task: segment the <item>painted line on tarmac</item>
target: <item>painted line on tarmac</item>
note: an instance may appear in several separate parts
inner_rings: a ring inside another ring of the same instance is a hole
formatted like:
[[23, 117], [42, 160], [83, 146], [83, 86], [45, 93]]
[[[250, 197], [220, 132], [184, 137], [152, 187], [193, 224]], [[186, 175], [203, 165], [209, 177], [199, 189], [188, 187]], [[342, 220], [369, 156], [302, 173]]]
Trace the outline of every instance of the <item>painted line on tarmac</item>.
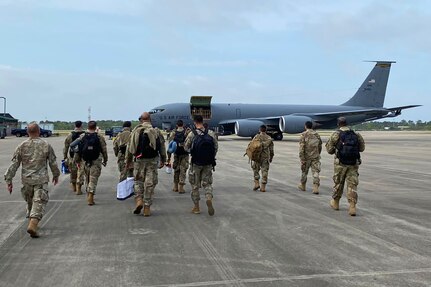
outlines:
[[271, 282], [290, 281], [294, 281], [316, 279], [344, 278], [365, 277], [383, 276], [394, 275], [402, 275], [424, 273], [431, 273], [431, 268], [422, 268], [420, 269], [401, 270], [387, 271], [381, 271], [359, 272], [353, 272], [348, 274], [344, 273], [330, 273], [302, 275], [295, 275], [279, 277], [256, 278], [244, 279], [223, 280], [217, 281], [195, 282], [188, 283], [176, 284], [148, 285], [143, 285], [146, 287], [189, 287], [208, 286], [212, 286], [233, 284], [254, 283]]

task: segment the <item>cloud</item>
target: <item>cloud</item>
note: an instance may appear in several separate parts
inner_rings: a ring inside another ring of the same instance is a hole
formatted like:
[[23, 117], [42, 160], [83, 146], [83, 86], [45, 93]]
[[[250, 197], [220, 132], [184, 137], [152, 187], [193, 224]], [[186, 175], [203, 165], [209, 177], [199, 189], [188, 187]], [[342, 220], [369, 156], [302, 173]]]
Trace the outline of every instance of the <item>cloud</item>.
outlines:
[[328, 48], [337, 50], [351, 46], [368, 46], [371, 50], [375, 44], [383, 45], [387, 51], [400, 49], [427, 52], [431, 52], [431, 40], [428, 36], [429, 32], [427, 27], [431, 27], [431, 18], [430, 7], [424, 2], [419, 1], [416, 5], [411, 5], [410, 2], [402, 1], [394, 1], [388, 2], [374, 1], [352, 10], [344, 9], [336, 9], [316, 14], [313, 20], [305, 23], [304, 31]]

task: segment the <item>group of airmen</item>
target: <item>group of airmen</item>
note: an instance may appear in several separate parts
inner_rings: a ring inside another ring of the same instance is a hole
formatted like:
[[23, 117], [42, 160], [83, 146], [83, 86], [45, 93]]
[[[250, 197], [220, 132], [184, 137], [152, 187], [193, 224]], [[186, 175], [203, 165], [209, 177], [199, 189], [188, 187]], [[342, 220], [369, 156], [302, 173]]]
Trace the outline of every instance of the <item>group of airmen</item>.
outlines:
[[[212, 216], [216, 213], [213, 204], [213, 172], [216, 164], [215, 159], [218, 149], [218, 139], [214, 132], [208, 129], [201, 115], [194, 116], [194, 129], [186, 128], [180, 119], [177, 123], [176, 128], [168, 134], [169, 149], [166, 149], [165, 140], [160, 130], [152, 126], [149, 112], [144, 112], [139, 118], [140, 124], [132, 130], [130, 121], [124, 122], [122, 132], [114, 139], [113, 146], [120, 174], [119, 182], [129, 177], [134, 177], [134, 188], [135, 206], [133, 213], [138, 215], [142, 212], [145, 217], [151, 216], [151, 209], [155, 188], [158, 182], [158, 170], [166, 165], [170, 165], [172, 154], [174, 158], [172, 167], [174, 171], [172, 191], [184, 194], [187, 174], [191, 185], [192, 213], [200, 215], [200, 187], [204, 190], [208, 214]], [[40, 128], [35, 122], [28, 125], [29, 138], [17, 147], [12, 159], [12, 163], [4, 175], [10, 194], [13, 188], [12, 180], [21, 164], [22, 168], [22, 195], [27, 204], [27, 216], [29, 220], [27, 231], [31, 237], [39, 237], [38, 224], [43, 216], [48, 199], [48, 165], [53, 175], [52, 183], [57, 185], [60, 174], [54, 151], [50, 144], [39, 138]], [[65, 138], [63, 153], [64, 163], [69, 169], [71, 189], [78, 195], [82, 194], [84, 184], [88, 206], [95, 205], [94, 197], [102, 166], [106, 166], [108, 159], [106, 142], [103, 135], [97, 133], [97, 125], [95, 121], [89, 121], [86, 132], [82, 128], [82, 121], [76, 121], [74, 130]], [[335, 154], [332, 199], [329, 205], [335, 210], [339, 210], [339, 202], [347, 182], [347, 197], [349, 204], [349, 215], [356, 216], [358, 170], [360, 163], [360, 152], [364, 152], [365, 146], [362, 136], [347, 126], [346, 119], [342, 117], [338, 119], [338, 129], [330, 137], [325, 147], [329, 154]], [[319, 135], [313, 128], [313, 122], [305, 122], [305, 131], [301, 134], [299, 144], [299, 155], [302, 172], [299, 189], [305, 192], [308, 172], [311, 167], [313, 181], [313, 194], [319, 194], [320, 155], [322, 148], [322, 141]], [[251, 160], [254, 179], [254, 191], [266, 192], [269, 168], [274, 156], [274, 145], [272, 139], [267, 133], [267, 127], [263, 124], [251, 142], [259, 142], [258, 157]]]

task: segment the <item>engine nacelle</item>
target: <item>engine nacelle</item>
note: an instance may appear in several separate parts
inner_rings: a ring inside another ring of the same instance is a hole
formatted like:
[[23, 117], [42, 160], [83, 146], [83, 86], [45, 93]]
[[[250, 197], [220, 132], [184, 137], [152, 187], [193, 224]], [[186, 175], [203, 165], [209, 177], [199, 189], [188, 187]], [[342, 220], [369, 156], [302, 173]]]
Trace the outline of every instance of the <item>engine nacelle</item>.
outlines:
[[264, 124], [262, 121], [256, 120], [237, 120], [235, 124], [235, 134], [241, 137], [251, 137], [259, 133], [259, 130], [260, 126]]
[[306, 116], [286, 115], [288, 116], [284, 116], [280, 117], [279, 123], [279, 127], [282, 132], [293, 134], [302, 132], [305, 130], [304, 126], [306, 121], [312, 121], [312, 119]]

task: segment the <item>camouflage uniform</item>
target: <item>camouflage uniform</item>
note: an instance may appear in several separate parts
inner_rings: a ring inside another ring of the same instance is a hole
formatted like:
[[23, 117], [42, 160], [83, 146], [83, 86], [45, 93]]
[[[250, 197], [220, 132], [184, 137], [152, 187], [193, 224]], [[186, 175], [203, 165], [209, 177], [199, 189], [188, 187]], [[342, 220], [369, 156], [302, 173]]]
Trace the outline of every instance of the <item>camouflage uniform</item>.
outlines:
[[301, 134], [299, 144], [299, 156], [301, 163], [301, 169], [302, 173], [301, 178], [301, 183], [304, 187], [307, 181], [307, 177], [309, 169], [311, 168], [313, 179], [313, 184], [318, 187], [320, 184], [319, 174], [321, 169], [320, 156], [322, 148], [322, 141], [319, 135], [315, 130], [311, 129], [306, 129], [306, 131]]
[[[205, 195], [207, 200], [211, 200], [213, 197], [213, 189], [212, 187], [213, 179], [212, 175], [213, 167], [210, 163], [210, 165], [200, 166], [192, 163], [189, 172], [189, 181], [192, 187], [191, 197], [194, 204], [199, 203], [200, 197], [199, 188], [203, 187], [205, 191]], [[184, 145], [186, 150], [190, 150], [192, 146], [193, 140], [195, 136], [193, 132], [190, 132], [187, 137]], [[209, 130], [208, 133], [214, 140], [215, 149], [215, 153], [217, 153], [218, 147], [218, 142], [216, 137], [213, 131]], [[200, 134], [204, 133], [200, 129], [196, 129], [197, 133]]]
[[[75, 154], [75, 162], [79, 163], [84, 166], [83, 168], [86, 186], [86, 190], [87, 194], [91, 193], [94, 195], [101, 172], [102, 167], [102, 163], [108, 161], [107, 148], [105, 139], [103, 135], [97, 134], [99, 138], [100, 143], [101, 147], [101, 153], [97, 159], [93, 161], [88, 163], [83, 160], [78, 154]], [[75, 142], [71, 144], [73, 146], [77, 142], [82, 142], [83, 137], [87, 134], [92, 132], [86, 132], [79, 137]]]
[[[174, 174], [174, 184], [185, 185], [187, 170], [189, 167], [189, 154], [178, 155], [174, 153], [174, 160], [173, 164]], [[183, 127], [178, 127], [178, 128], [172, 131], [169, 136], [168, 140], [169, 142], [173, 141], [175, 137], [176, 131], [181, 132], [185, 131]], [[182, 145], [184, 146], [184, 142]]]
[[53, 175], [53, 179], [58, 179], [60, 172], [56, 162], [56, 157], [53, 149], [50, 144], [39, 138], [34, 139], [30, 138], [19, 145], [16, 149], [12, 159], [12, 163], [6, 172], [4, 177], [7, 184], [11, 184], [18, 168], [22, 163], [22, 174], [21, 178], [23, 186], [21, 190], [22, 195], [27, 203], [27, 209], [29, 217], [41, 220], [44, 214], [45, 207], [49, 199], [48, 190], [48, 185], [49, 179], [47, 163], [48, 163]]
[[[334, 174], [333, 179], [334, 183], [333, 192], [332, 198], [336, 200], [340, 199], [343, 193], [344, 187], [345, 182], [347, 181], [347, 198], [349, 202], [357, 203], [358, 197], [357, 193], [358, 177], [359, 175], [358, 170], [360, 162], [355, 165], [345, 165], [340, 162], [336, 155], [336, 149], [339, 138], [339, 131], [335, 131], [330, 137], [326, 145], [326, 149], [329, 154], [335, 154], [334, 163]], [[362, 136], [358, 133], [356, 133], [358, 138], [359, 146], [359, 151], [362, 152], [365, 150], [365, 144]], [[343, 131], [347, 131], [351, 129], [348, 127], [341, 127], [340, 130]]]
[[253, 161], [252, 163], [252, 167], [254, 174], [254, 180], [259, 181], [261, 176], [260, 175], [260, 171], [262, 175], [262, 184], [266, 185], [268, 180], [268, 173], [270, 164], [274, 156], [274, 146], [273, 142], [271, 138], [268, 134], [264, 133], [258, 133], [252, 140], [260, 140], [262, 144], [262, 150], [259, 162]]
[[113, 145], [114, 153], [117, 158], [118, 169], [119, 169], [120, 174], [120, 178], [119, 180], [120, 182], [124, 180], [128, 177], [133, 177], [133, 170], [131, 169], [126, 170], [125, 156], [126, 154], [127, 145], [129, 142], [131, 134], [130, 128], [126, 127], [125, 127], [122, 132], [120, 132], [114, 140]]
[[[64, 142], [63, 157], [69, 169], [70, 173], [70, 183], [74, 184], [78, 184], [80, 185], [84, 184], [84, 173], [82, 164], [79, 164], [79, 165], [74, 162], [74, 158], [70, 156], [69, 148], [73, 140], [72, 141], [73, 132], [71, 132], [66, 138]], [[73, 131], [76, 132], [81, 132], [83, 133], [82, 129], [77, 129], [77, 128]]]
[[127, 149], [126, 156], [126, 165], [129, 166], [134, 159], [133, 170], [135, 183], [134, 188], [136, 199], [143, 198], [145, 206], [151, 206], [153, 200], [154, 190], [158, 182], [158, 165], [159, 157], [149, 158], [135, 158], [134, 155], [136, 154], [139, 142], [139, 137], [142, 132], [147, 130], [151, 142], [155, 146], [157, 136], [161, 143], [159, 153], [161, 162], [166, 162], [166, 152], [165, 141], [162, 134], [157, 128], [153, 128], [150, 122], [143, 122], [134, 129], [131, 134], [130, 142]]

